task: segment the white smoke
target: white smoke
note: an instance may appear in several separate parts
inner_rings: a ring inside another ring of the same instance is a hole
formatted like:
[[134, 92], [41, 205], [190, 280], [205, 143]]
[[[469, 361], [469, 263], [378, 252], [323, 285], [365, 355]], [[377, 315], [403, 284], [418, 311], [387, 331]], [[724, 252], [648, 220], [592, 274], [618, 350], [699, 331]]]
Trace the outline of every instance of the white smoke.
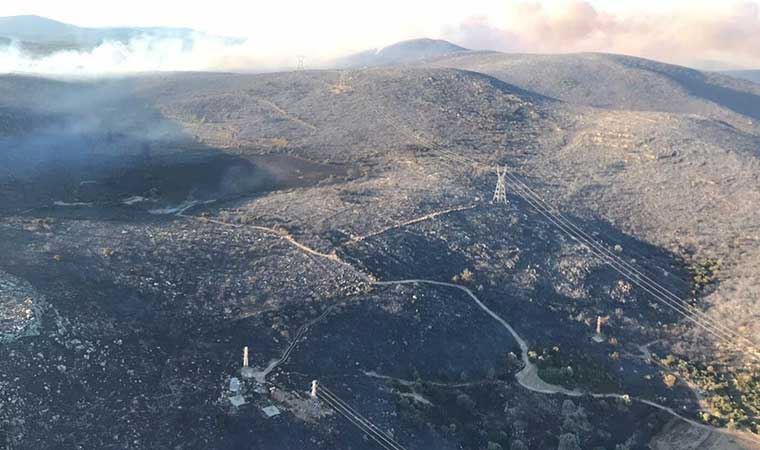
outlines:
[[24, 50], [22, 46], [16, 43], [0, 47], [0, 73], [21, 73], [72, 76], [93, 76], [130, 73], [164, 71], [244, 70], [270, 70], [289, 63], [271, 58], [256, 56], [256, 49], [246, 42], [232, 42], [224, 39], [197, 34], [187, 37], [171, 37], [142, 35], [126, 41], [106, 41], [91, 49], [73, 50], [60, 50], [44, 55], [39, 56]]

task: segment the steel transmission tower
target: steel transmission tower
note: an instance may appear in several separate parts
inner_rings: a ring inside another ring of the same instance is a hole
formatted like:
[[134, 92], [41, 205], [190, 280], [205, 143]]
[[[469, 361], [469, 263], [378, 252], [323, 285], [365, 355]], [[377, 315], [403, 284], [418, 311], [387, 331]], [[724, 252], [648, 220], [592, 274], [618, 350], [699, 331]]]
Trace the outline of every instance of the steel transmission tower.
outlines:
[[496, 170], [497, 178], [497, 182], [493, 198], [491, 203], [507, 203], [506, 190], [506, 177], [507, 169], [506, 167], [502, 168], [497, 167]]

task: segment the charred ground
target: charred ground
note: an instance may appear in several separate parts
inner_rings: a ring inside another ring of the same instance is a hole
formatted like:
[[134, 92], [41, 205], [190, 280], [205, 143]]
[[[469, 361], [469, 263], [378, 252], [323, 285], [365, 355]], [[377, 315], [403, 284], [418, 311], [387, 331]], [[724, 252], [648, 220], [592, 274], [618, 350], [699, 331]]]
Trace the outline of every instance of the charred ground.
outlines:
[[[9, 77], [2, 81], [15, 96], [5, 102], [3, 157], [12, 169], [3, 174], [0, 277], [23, 281], [34, 289], [39, 330], [0, 346], [0, 417], [10, 448], [373, 448], [349, 422], [307, 401], [307, 385], [315, 377], [410, 448], [552, 448], [574, 442], [582, 448], [644, 448], [672, 416], [639, 403], [532, 393], [513, 379], [521, 364], [516, 340], [457, 289], [424, 285], [372, 286], [372, 280], [425, 279], [464, 284], [521, 333], [544, 379], [584, 391], [625, 393], [654, 401], [698, 420], [700, 411], [716, 412], [676, 360], [709, 365], [726, 377], [743, 359], [737, 349], [719, 347], [624, 280], [511, 193], [509, 207], [487, 204], [495, 177], [488, 171], [456, 164], [435, 150], [441, 146], [486, 165], [507, 164], [572, 216], [572, 220], [681, 296], [699, 288], [698, 303], [743, 324], [739, 296], [720, 302], [721, 289], [752, 265], [752, 246], [737, 254], [721, 235], [707, 240], [694, 223], [727, 223], [728, 210], [708, 211], [707, 188], [692, 182], [712, 170], [731, 172], [730, 187], [748, 206], [756, 194], [756, 136], [713, 120], [674, 113], [610, 111], [562, 102], [482, 74], [451, 69], [381, 69], [259, 75], [197, 74], [154, 75], [93, 85]], [[229, 378], [237, 373], [240, 348], [249, 344], [258, 367], [280, 357], [302, 326], [318, 318], [287, 359], [269, 375], [268, 393], [248, 394], [248, 404], [235, 410], [225, 396]], [[25, 103], [13, 84], [56, 98], [81, 89], [79, 103], [64, 108]], [[697, 287], [688, 268], [711, 254], [727, 262], [720, 274]], [[730, 213], [741, 220], [734, 236], [759, 223], [750, 206]], [[743, 414], [753, 414], [754, 400], [720, 391]], [[609, 316], [605, 343], [591, 341], [596, 316]], [[60, 154], [29, 165], [28, 149]], [[265, 420], [259, 406], [279, 406], [285, 414]], [[427, 214], [462, 208], [409, 226], [399, 224]], [[92, 117], [92, 126], [76, 128], [77, 117]], [[670, 245], [674, 233], [689, 240], [682, 246]], [[650, 194], [646, 186], [662, 182], [666, 189]], [[41, 135], [59, 144], [31, 144]], [[672, 353], [674, 366], [659, 362]], [[179, 436], [172, 429], [193, 430]]]

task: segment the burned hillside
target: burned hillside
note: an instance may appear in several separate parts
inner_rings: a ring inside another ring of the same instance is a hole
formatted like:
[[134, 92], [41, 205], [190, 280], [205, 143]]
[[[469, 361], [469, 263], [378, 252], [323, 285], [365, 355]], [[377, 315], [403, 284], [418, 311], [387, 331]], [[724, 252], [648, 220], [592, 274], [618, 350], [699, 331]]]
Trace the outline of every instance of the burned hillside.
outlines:
[[[376, 448], [372, 438], [307, 392], [314, 378], [407, 448], [644, 448], [682, 421], [718, 439], [737, 439], [736, 448], [753, 448], [745, 434], [720, 434], [727, 427], [757, 432], [757, 373], [747, 346], [727, 346], [666, 305], [598, 256], [601, 247], [699, 309], [750, 337], [757, 306], [752, 271], [757, 261], [751, 230], [757, 229], [757, 136], [751, 127], [738, 127], [736, 111], [698, 117], [678, 111], [629, 111], [577, 104], [487, 75], [460, 69], [383, 67], [359, 70], [304, 71], [258, 75], [193, 73], [153, 74], [76, 85], [22, 77], [3, 77], [6, 94], [15, 85], [29, 94], [0, 96], [3, 171], [0, 175], [0, 326], [8, 338], [0, 341], [0, 425], [11, 448]], [[517, 183], [525, 183], [598, 244], [577, 241]], [[497, 166], [508, 167], [507, 203], [492, 203]], [[251, 370], [241, 369], [240, 352], [250, 346]], [[194, 429], [192, 437], [165, 432], [180, 424]], [[46, 107], [45, 97], [61, 99]]]

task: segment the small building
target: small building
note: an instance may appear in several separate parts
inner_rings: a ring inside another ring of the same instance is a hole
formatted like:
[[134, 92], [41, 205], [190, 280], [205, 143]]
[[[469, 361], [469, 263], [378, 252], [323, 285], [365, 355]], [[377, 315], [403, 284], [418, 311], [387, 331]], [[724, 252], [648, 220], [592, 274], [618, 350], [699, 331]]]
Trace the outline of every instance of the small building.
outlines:
[[233, 406], [238, 407], [242, 406], [242, 405], [246, 404], [245, 398], [242, 396], [238, 394], [229, 398], [230, 401]]
[[234, 393], [238, 393], [239, 392], [241, 387], [240, 381], [237, 377], [232, 377], [230, 380], [229, 388], [230, 392]]
[[272, 405], [262, 408], [262, 410], [268, 418], [271, 418], [277, 416], [281, 414], [281, 412], [276, 406]]

